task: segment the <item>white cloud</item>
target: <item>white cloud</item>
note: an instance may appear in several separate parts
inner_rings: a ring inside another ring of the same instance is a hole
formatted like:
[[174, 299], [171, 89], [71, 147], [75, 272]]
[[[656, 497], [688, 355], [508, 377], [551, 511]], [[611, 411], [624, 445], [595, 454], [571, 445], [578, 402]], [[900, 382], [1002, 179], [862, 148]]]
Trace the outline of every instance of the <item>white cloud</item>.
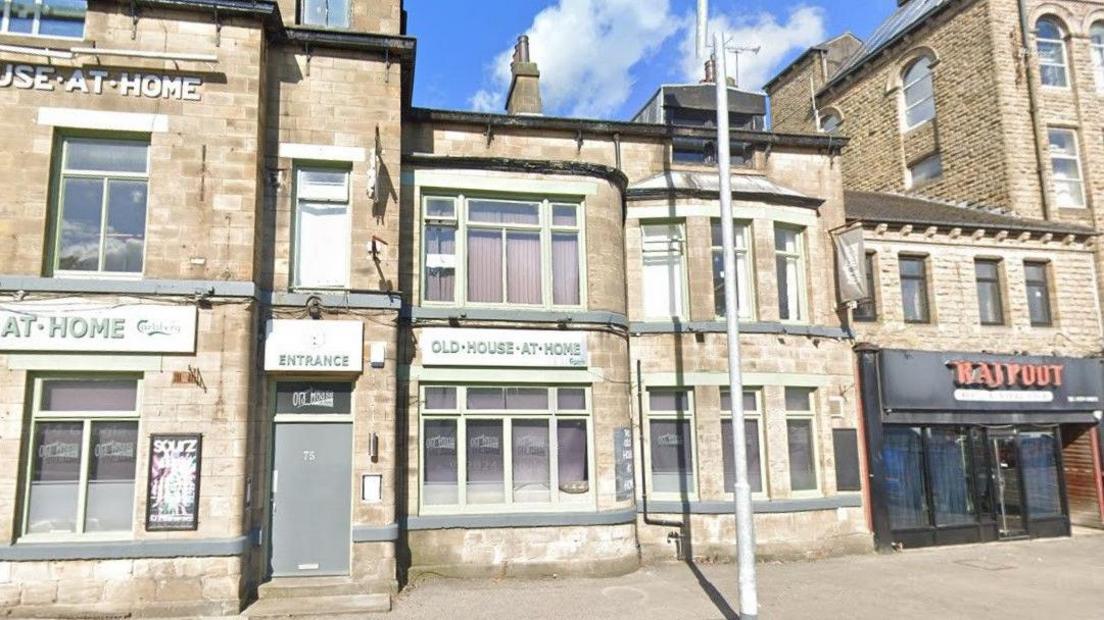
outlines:
[[[531, 42], [531, 58], [540, 66], [542, 95], [546, 113], [586, 117], [605, 117], [616, 111], [631, 95], [634, 84], [633, 68], [640, 62], [653, 56], [667, 39], [677, 32], [682, 21], [671, 15], [669, 0], [559, 0], [557, 4], [539, 12], [527, 33]], [[513, 51], [512, 46], [498, 55], [490, 65], [490, 86], [475, 93], [470, 101], [474, 110], [501, 111], [511, 78], [509, 66]]]
[[[738, 57], [740, 87], [759, 91], [770, 78], [788, 54], [796, 49], [804, 49], [822, 42], [826, 39], [826, 16], [822, 8], [802, 5], [791, 10], [785, 21], [781, 22], [771, 13], [763, 12], [750, 16], [736, 17], [729, 15], [717, 15], [710, 19], [710, 35], [720, 29], [727, 34], [731, 45], [746, 47], [761, 47], [759, 54], [743, 53]], [[685, 30], [681, 50], [683, 73], [687, 81], [696, 81], [702, 78], [704, 63], [698, 59], [694, 53], [696, 42], [696, 26], [691, 23]], [[728, 54], [728, 66], [731, 77], [735, 69], [737, 60], [732, 52]]]

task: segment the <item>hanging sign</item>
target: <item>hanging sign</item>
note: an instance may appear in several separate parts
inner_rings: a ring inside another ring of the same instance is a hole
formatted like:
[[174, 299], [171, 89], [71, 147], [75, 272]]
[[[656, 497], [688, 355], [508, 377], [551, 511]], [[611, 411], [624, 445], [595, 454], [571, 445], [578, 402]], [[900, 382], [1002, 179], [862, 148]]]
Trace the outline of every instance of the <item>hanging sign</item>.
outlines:
[[430, 328], [421, 331], [419, 342], [422, 366], [479, 366], [569, 368], [585, 368], [589, 363], [586, 334], [574, 331], [504, 330]]
[[631, 433], [631, 429], [626, 427], [614, 428], [615, 485], [616, 501], [630, 501], [634, 495], [633, 445]]
[[859, 226], [833, 235], [837, 258], [837, 271], [840, 301], [843, 303], [861, 301], [869, 299], [873, 293], [869, 289], [866, 268], [863, 228]]
[[82, 299], [66, 299], [0, 303], [0, 351], [90, 352], [179, 353], [193, 353], [195, 349], [197, 310], [195, 306], [177, 306], [146, 304], [117, 304], [95, 303]]
[[196, 530], [198, 526], [198, 512], [200, 485], [200, 467], [202, 434], [177, 434], [169, 435], [155, 434], [150, 437], [150, 455], [148, 481], [146, 531], [182, 530]]
[[265, 352], [265, 371], [324, 372], [363, 372], [363, 323], [358, 321], [286, 320], [272, 319], [266, 323]]
[[203, 77], [134, 72], [113, 73], [107, 70], [74, 68], [68, 69], [55, 67], [23, 64], [2, 64], [0, 68], [0, 88], [8, 88], [49, 92], [58, 91], [70, 93], [99, 95], [111, 90], [122, 96], [183, 101], [201, 101], [200, 87], [203, 83]]

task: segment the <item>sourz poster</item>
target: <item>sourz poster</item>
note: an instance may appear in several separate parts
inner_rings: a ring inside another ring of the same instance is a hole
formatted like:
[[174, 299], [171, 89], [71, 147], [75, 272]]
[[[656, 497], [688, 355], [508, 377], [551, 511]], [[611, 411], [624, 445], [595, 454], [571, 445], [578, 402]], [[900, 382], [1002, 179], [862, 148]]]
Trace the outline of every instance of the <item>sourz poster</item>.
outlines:
[[152, 435], [150, 447], [149, 480], [147, 502], [147, 531], [182, 530], [195, 530], [198, 526], [198, 511], [202, 436], [198, 434], [179, 434], [175, 435]]

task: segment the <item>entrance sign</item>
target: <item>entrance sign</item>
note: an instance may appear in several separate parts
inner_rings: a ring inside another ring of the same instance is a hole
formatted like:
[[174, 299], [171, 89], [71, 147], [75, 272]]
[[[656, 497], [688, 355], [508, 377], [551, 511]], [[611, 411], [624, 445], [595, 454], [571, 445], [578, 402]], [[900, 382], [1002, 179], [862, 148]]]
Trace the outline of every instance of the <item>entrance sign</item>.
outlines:
[[49, 92], [60, 91], [72, 93], [100, 95], [107, 91], [113, 91], [123, 96], [184, 101], [201, 101], [200, 87], [203, 83], [203, 77], [132, 72], [113, 73], [107, 70], [74, 68], [70, 69], [47, 66], [20, 64], [2, 64], [0, 68], [0, 88], [9, 88]]
[[359, 321], [332, 321], [271, 319], [267, 322], [265, 344], [265, 371], [326, 372], [363, 372], [363, 323]]
[[155, 434], [150, 437], [150, 455], [146, 531], [185, 530], [196, 530], [198, 526], [198, 509], [200, 482], [200, 464], [202, 436], [197, 434], [161, 435]]
[[146, 304], [115, 304], [91, 302], [81, 299], [69, 299], [0, 303], [0, 351], [85, 352], [177, 353], [195, 353], [197, 310], [195, 306], [177, 306]]
[[276, 414], [352, 414], [351, 404], [353, 383], [291, 382], [279, 382], [276, 388]]
[[549, 368], [586, 368], [589, 363], [586, 334], [581, 332], [565, 331], [466, 329], [431, 328], [422, 330], [419, 342], [422, 366], [538, 367]]

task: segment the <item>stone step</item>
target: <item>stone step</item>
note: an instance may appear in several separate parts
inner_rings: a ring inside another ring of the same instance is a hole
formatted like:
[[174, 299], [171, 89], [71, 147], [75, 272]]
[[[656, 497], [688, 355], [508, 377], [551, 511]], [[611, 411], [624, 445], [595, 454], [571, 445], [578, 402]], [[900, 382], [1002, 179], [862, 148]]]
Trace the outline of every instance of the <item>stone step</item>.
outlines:
[[288, 619], [301, 620], [355, 618], [363, 618], [366, 614], [390, 612], [391, 608], [391, 600], [389, 594], [359, 594], [355, 595], [321, 596], [310, 596], [294, 598], [270, 598], [258, 601], [242, 612], [241, 617], [261, 619]]
[[339, 577], [297, 577], [275, 578], [258, 587], [258, 600], [314, 597], [321, 597], [366, 594], [364, 587], [347, 576]]

